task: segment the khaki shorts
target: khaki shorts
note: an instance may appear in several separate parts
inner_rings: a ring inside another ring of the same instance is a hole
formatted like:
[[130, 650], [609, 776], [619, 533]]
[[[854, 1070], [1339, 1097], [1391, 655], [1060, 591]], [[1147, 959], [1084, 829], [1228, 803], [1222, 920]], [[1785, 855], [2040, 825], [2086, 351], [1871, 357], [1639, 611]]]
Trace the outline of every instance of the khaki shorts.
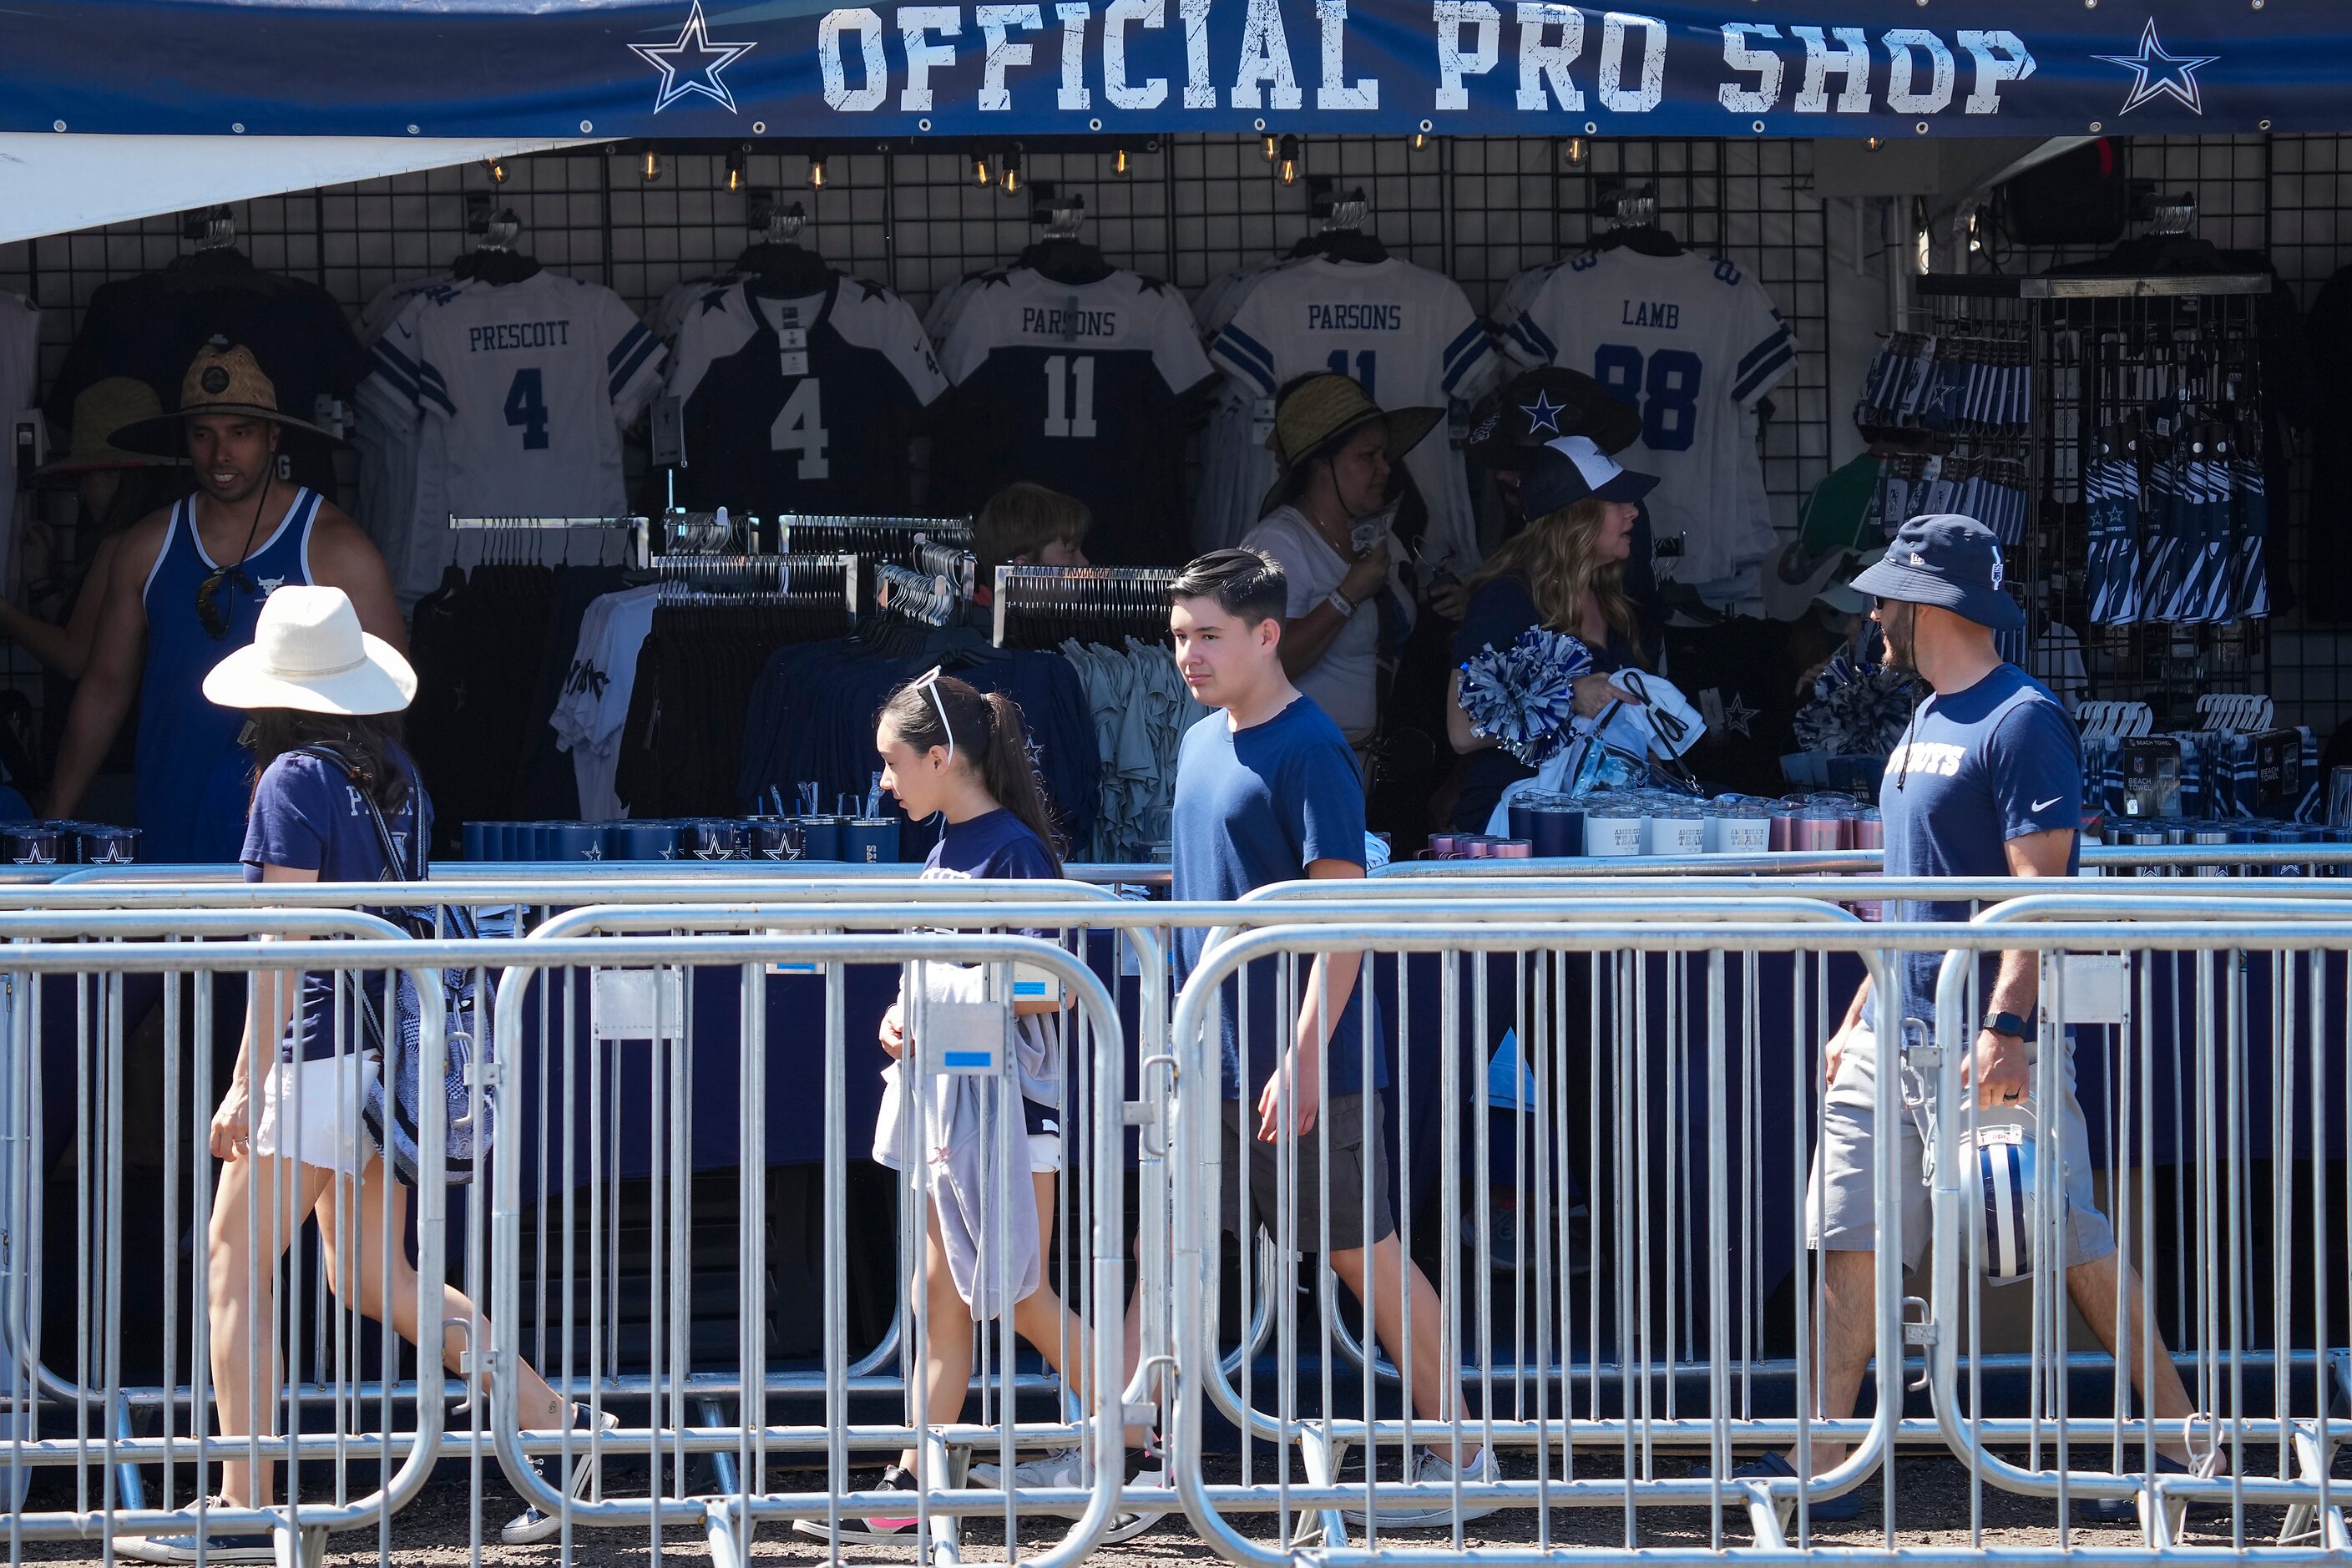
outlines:
[[[1328, 1246], [1332, 1252], [1354, 1251], [1367, 1246], [1363, 1194], [1368, 1173], [1371, 1190], [1370, 1240], [1376, 1243], [1394, 1232], [1381, 1156], [1384, 1112], [1379, 1094], [1335, 1095], [1314, 1127], [1297, 1141], [1292, 1191], [1295, 1227], [1290, 1234], [1295, 1253], [1313, 1253], [1323, 1248], [1321, 1187], [1317, 1170], [1328, 1127], [1331, 1170]], [[1282, 1239], [1279, 1196], [1284, 1145], [1259, 1141], [1256, 1105], [1228, 1099], [1223, 1101], [1220, 1187], [1221, 1227], [1238, 1236], [1245, 1234], [1241, 1219], [1241, 1176], [1236, 1153], [1244, 1142], [1248, 1150], [1249, 1201], [1255, 1219], [1277, 1243]]]
[[[1822, 1140], [1809, 1179], [1805, 1213], [1809, 1245], [1814, 1249], [1874, 1251], [1877, 1235], [1872, 1162], [1874, 1138], [1876, 1042], [1872, 1031], [1858, 1029], [1828, 1093]], [[2072, 1037], [2067, 1040], [2058, 1129], [2068, 1215], [2063, 1225], [2064, 1267], [2070, 1268], [2106, 1257], [2116, 1250], [2112, 1228], [2095, 1205], [2086, 1125], [2075, 1094]], [[1934, 1106], [1932, 1081], [1916, 1085], [1924, 1102], [1903, 1108], [1897, 1125], [1903, 1267], [1916, 1268], [1930, 1238], [1933, 1217], [1925, 1168], [1926, 1137]], [[2039, 1044], [2029, 1048], [2029, 1060], [2038, 1058]]]

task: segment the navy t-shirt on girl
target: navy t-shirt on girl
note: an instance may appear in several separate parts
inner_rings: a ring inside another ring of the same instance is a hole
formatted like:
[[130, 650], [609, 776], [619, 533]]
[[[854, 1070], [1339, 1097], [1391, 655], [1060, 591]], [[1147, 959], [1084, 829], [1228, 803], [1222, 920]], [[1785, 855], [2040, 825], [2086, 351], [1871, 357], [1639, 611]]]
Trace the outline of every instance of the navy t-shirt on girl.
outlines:
[[[291, 752], [276, 758], [264, 772], [254, 792], [241, 858], [247, 882], [260, 881], [264, 866], [316, 871], [321, 882], [380, 882], [391, 875], [366, 800], [340, 767], [315, 756]], [[340, 1054], [335, 1039], [334, 976], [310, 971], [303, 975], [300, 1009], [279, 1049], [282, 1059], [326, 1059]], [[429, 843], [432, 805], [417, 785], [399, 810], [383, 814], [405, 863], [421, 829]], [[352, 1050], [360, 1037], [346, 996], [341, 1051]], [[382, 1015], [383, 973], [377, 971], [365, 978], [368, 998]], [[401, 755], [395, 761], [415, 778], [413, 763]], [[405, 880], [406, 864], [396, 874]]]
[[[1045, 842], [1010, 810], [1001, 807], [959, 823], [947, 823], [927, 857], [921, 879], [1051, 879], [1061, 875]], [[1025, 1130], [1032, 1134], [1058, 1131], [1059, 1106], [1024, 1097]], [[1051, 1020], [1034, 1016], [1022, 1020], [1023, 1029], [1036, 1032], [1041, 1041]], [[1020, 934], [1055, 941], [1055, 933], [1026, 928]]]

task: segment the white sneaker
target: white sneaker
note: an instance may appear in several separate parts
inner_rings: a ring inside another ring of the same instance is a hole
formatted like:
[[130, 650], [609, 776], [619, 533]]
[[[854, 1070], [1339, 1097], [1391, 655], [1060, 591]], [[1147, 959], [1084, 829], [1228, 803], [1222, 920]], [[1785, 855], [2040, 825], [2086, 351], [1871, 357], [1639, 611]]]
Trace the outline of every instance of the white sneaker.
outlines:
[[[1053, 1451], [1034, 1459], [1016, 1463], [1013, 1470], [1013, 1490], [1085, 1487], [1084, 1452], [1076, 1447]], [[993, 1463], [974, 1462], [968, 1467], [968, 1484], [975, 1489], [994, 1489], [1000, 1485], [1001, 1467]]]
[[[1071, 1447], [1013, 1466], [1012, 1489], [1082, 1489], [1087, 1486], [1084, 1451]], [[1118, 1544], [1144, 1533], [1166, 1515], [1167, 1509], [1140, 1512], [1123, 1512], [1116, 1516], [1101, 1544]], [[1139, 1470], [1125, 1482], [1125, 1490], [1165, 1491], [1167, 1485], [1164, 1468]], [[968, 1484], [977, 1489], [991, 1489], [999, 1486], [1002, 1468], [992, 1463], [972, 1463], [967, 1469]]]
[[[1431, 1506], [1415, 1504], [1375, 1510], [1379, 1529], [1416, 1528], [1450, 1525], [1455, 1516], [1449, 1502]], [[1415, 1453], [1408, 1484], [1423, 1485], [1449, 1485], [1457, 1479], [1454, 1464], [1436, 1451], [1423, 1447]], [[1465, 1486], [1501, 1480], [1499, 1466], [1491, 1446], [1459, 1471], [1458, 1479]], [[1496, 1512], [1498, 1505], [1464, 1499], [1460, 1516], [1465, 1521]], [[1342, 1518], [1350, 1525], [1363, 1527], [1368, 1520], [1363, 1510], [1343, 1510]]]

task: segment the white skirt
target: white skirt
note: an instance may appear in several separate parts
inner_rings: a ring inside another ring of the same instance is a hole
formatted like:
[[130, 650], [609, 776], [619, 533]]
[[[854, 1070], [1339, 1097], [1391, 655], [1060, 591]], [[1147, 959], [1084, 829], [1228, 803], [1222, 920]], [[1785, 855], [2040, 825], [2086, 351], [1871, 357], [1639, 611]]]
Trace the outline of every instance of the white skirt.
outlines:
[[[375, 1082], [380, 1069], [375, 1058], [354, 1052], [334, 1058], [279, 1064], [262, 1082], [260, 1113], [251, 1144], [257, 1154], [277, 1156], [289, 1152], [301, 1163], [357, 1177], [378, 1152], [362, 1114], [367, 1090]], [[281, 1124], [290, 1130], [290, 1152]]]

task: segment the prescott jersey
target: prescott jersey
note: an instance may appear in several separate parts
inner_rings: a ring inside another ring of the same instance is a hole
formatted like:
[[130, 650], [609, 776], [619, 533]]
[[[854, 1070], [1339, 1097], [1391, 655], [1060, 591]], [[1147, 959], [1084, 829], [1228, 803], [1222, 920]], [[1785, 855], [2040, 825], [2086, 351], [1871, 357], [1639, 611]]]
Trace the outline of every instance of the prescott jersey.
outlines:
[[824, 291], [794, 298], [755, 278], [712, 289], [682, 316], [667, 387], [683, 404], [686, 463], [677, 475], [679, 503], [697, 510], [723, 506], [755, 515], [905, 512], [910, 501], [908, 442], [947, 384], [912, 308], [887, 288], [836, 273]]
[[1683, 538], [1684, 556], [1671, 575], [1696, 588], [1745, 576], [1775, 544], [1751, 418], [1756, 405], [1794, 366], [1796, 341], [1763, 288], [1736, 263], [1694, 252], [1660, 257], [1622, 247], [1589, 253], [1527, 273], [1507, 287], [1497, 317], [1505, 353], [1521, 368], [1553, 363], [1591, 374], [1609, 392], [1642, 413], [1642, 437], [1619, 460], [1660, 480], [1646, 500], [1656, 539]]
[[418, 293], [373, 347], [373, 371], [394, 395], [407, 395], [425, 423], [441, 425], [439, 508], [457, 516], [614, 517], [627, 512], [621, 437], [659, 386], [664, 350], [621, 297], [602, 286], [544, 270], [509, 285], [471, 282]]
[[[1248, 449], [1231, 455], [1244, 477], [1234, 497], [1252, 522], [1276, 470], [1263, 444], [1271, 427], [1274, 398], [1280, 387], [1297, 375], [1327, 369], [1353, 376], [1382, 408], [1426, 407], [1475, 400], [1492, 381], [1497, 364], [1485, 329], [1460, 287], [1442, 275], [1393, 257], [1371, 263], [1338, 261], [1318, 256], [1287, 262], [1262, 274], [1210, 345], [1213, 357], [1258, 400]], [[1407, 454], [1405, 462], [1429, 511], [1422, 563], [1466, 575], [1480, 559], [1463, 458], [1440, 429]]]
[[940, 455], [950, 501], [974, 510], [1005, 483], [1026, 479], [1087, 503], [1096, 520], [1085, 547], [1090, 559], [1110, 565], [1178, 565], [1190, 555], [1181, 505], [1181, 440], [1170, 426], [1179, 401], [1211, 379], [1212, 372], [1183, 296], [1158, 280], [1122, 270], [1087, 283], [1058, 282], [1032, 268], [1018, 267], [989, 274], [966, 289], [941, 352], [942, 366], [957, 388], [957, 415], [941, 438]]

